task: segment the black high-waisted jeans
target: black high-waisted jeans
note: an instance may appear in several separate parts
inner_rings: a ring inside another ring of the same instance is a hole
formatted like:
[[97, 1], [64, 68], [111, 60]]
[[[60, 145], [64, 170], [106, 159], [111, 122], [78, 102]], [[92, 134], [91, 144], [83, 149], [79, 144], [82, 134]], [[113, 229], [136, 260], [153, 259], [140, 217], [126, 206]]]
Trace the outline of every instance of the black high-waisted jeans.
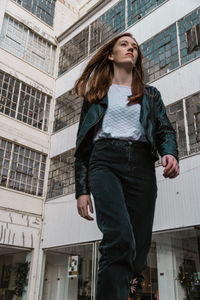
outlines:
[[140, 275], [146, 266], [147, 255], [151, 245], [152, 229], [157, 190], [154, 161], [148, 144], [141, 142], [127, 141], [116, 139], [103, 139], [96, 142], [93, 148], [89, 163], [89, 170], [88, 174], [89, 186], [94, 199], [98, 227], [103, 234], [99, 249], [101, 256], [99, 264], [96, 294], [96, 300], [128, 300], [130, 280], [134, 277]]

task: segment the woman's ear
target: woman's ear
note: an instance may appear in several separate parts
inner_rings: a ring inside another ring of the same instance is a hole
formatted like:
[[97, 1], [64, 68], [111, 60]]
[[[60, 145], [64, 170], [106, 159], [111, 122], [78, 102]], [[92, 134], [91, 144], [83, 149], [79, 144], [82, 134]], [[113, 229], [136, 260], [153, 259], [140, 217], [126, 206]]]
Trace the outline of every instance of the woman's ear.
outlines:
[[109, 60], [112, 61], [114, 60], [113, 54], [110, 54], [108, 57]]

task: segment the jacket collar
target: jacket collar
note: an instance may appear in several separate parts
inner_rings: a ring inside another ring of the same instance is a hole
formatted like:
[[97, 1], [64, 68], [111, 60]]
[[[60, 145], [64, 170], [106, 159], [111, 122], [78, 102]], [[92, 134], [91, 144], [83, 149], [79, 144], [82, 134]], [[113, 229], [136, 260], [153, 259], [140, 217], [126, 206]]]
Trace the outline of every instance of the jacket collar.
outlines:
[[101, 99], [100, 104], [106, 106], [107, 108], [108, 104], [108, 94], [106, 94], [102, 100]]

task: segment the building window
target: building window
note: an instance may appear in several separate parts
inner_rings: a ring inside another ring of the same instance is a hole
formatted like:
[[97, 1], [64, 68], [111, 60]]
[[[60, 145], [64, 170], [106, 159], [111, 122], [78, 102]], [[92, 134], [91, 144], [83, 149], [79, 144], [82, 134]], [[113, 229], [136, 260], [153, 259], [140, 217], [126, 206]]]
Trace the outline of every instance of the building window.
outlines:
[[3, 22], [2, 31], [0, 37], [0, 46], [4, 48], [12, 53], [17, 56], [29, 62], [34, 66], [47, 73], [53, 75], [54, 69], [55, 51], [55, 47], [47, 41], [27, 28], [23, 25], [17, 21], [10, 17], [6, 15]]
[[164, 2], [166, 2], [166, 0], [127, 0], [128, 14], [128, 26], [130, 26], [146, 15], [149, 12], [159, 5]]
[[47, 198], [51, 198], [55, 197], [74, 193], [75, 189], [74, 165], [74, 155], [75, 149], [70, 149], [70, 150], [66, 152], [51, 159], [49, 175], [48, 184], [48, 193]]
[[0, 185], [9, 188], [13, 189], [27, 193], [39, 196], [43, 196], [43, 189], [45, 173], [46, 156], [38, 152], [32, 150], [23, 146], [18, 145], [4, 139], [0, 138]]
[[0, 112], [9, 116], [17, 119], [25, 123], [44, 131], [48, 130], [49, 117], [50, 105], [51, 97], [22, 82], [6, 73], [0, 71]]
[[110, 9], [107, 11], [90, 25], [91, 26], [90, 47], [90, 53], [94, 51], [108, 40], [115, 35], [120, 33], [121, 32], [125, 29], [125, 1], [123, 0], [118, 3]]
[[0, 45], [17, 56], [21, 58], [24, 58], [26, 44], [28, 32], [28, 29], [24, 26], [12, 18], [5, 15], [1, 33], [0, 38]]
[[[58, 75], [60, 75], [81, 61], [88, 56], [88, 54], [92, 52], [98, 48], [98, 47], [104, 43], [110, 38], [119, 33], [125, 29], [125, 0], [122, 0], [117, 4], [107, 11], [95, 21], [90, 25], [90, 29], [87, 27], [77, 35], [61, 47], [60, 51], [59, 60], [59, 68]], [[90, 41], [89, 38], [89, 29], [90, 31]], [[90, 42], [90, 47], [87, 46]]]
[[[55, 292], [60, 288], [59, 296], [59, 300], [71, 299], [88, 300], [94, 299], [94, 283], [93, 279], [94, 273], [94, 258], [95, 253], [93, 243], [89, 243], [85, 244], [82, 244], [62, 247], [49, 249], [45, 250], [46, 254], [45, 266], [44, 279], [42, 300], [55, 300], [56, 296]], [[59, 280], [57, 279], [58, 275], [59, 273]]]
[[[164, 232], [160, 234], [157, 233], [153, 234], [151, 248], [148, 255], [147, 267], [142, 273], [144, 277], [142, 284], [142, 289], [137, 291], [136, 299], [171, 299], [169, 300], [191, 299], [195, 300], [200, 298], [200, 240], [199, 226], [179, 231]], [[55, 300], [55, 292], [63, 286], [59, 300], [70, 299], [70, 295], [74, 295], [74, 299], [94, 299], [95, 291], [95, 284], [97, 280], [98, 263], [100, 256], [98, 249], [99, 241], [85, 244], [76, 244], [45, 249], [46, 257], [42, 300]], [[59, 274], [59, 281], [58, 278], [57, 274]]]
[[60, 75], [73, 66], [88, 56], [88, 43], [89, 31], [89, 27], [88, 27], [82, 31], [63, 46], [60, 48], [59, 65], [59, 69], [58, 74]]
[[[22, 286], [23, 287], [24, 282], [23, 281], [27, 280], [25, 289], [29, 283], [30, 264], [32, 259], [32, 254], [31, 249], [23, 247], [17, 247], [13, 245], [18, 243], [14, 242], [14, 238], [16, 234], [15, 231], [10, 231], [9, 237], [13, 240], [12, 242], [13, 246], [7, 246], [3, 245], [5, 243], [3, 240], [1, 245], [0, 260], [0, 272], [1, 276], [0, 287], [0, 299], [5, 300], [11, 300], [16, 298], [15, 289], [16, 284], [19, 292]], [[32, 243], [30, 238], [30, 242], [25, 238], [25, 243]], [[6, 222], [4, 226], [2, 223], [2, 230], [7, 229], [5, 228]], [[23, 226], [22, 229], [17, 232], [23, 234]], [[23, 299], [20, 296], [19, 299]], [[26, 276], [26, 278], [23, 277]]]
[[146, 78], [146, 82], [152, 81], [173, 69], [179, 66], [177, 39], [176, 25], [174, 24], [158, 34], [146, 42], [141, 45], [142, 50], [144, 58], [143, 62]]
[[198, 24], [196, 25], [186, 32], [187, 49], [188, 53], [189, 54], [196, 50], [200, 47], [200, 24]]
[[185, 156], [188, 155], [187, 149], [186, 138], [185, 125], [184, 120], [183, 101], [184, 100], [181, 100], [179, 101], [167, 106], [166, 108], [169, 119], [173, 127], [176, 132], [177, 141], [178, 145], [179, 155], [180, 158]]
[[179, 33], [180, 43], [180, 49], [181, 63], [183, 64], [199, 56], [200, 56], [200, 20], [199, 22], [200, 16], [200, 8], [198, 8], [188, 15], [184, 17], [180, 20], [178, 22]]
[[167, 106], [166, 107], [167, 113], [171, 123], [176, 132], [178, 146], [179, 152], [179, 158], [182, 158], [191, 154], [200, 152], [200, 92], [185, 99], [180, 100]]
[[51, 26], [53, 26], [53, 22], [55, 6], [56, 0], [28, 0], [30, 1], [24, 0], [12, 0], [26, 9], [46, 23]]
[[27, 48], [25, 54], [24, 59], [29, 62], [36, 67], [46, 72], [46, 73], [53, 74], [53, 65], [55, 57], [55, 52], [51, 53], [51, 44], [36, 34], [30, 31], [29, 35]]
[[198, 93], [186, 99], [186, 114], [188, 126], [189, 143], [190, 149], [190, 153], [195, 153], [200, 151], [200, 93]]
[[200, 255], [200, 240], [199, 225], [194, 228], [177, 231], [179, 230], [166, 233], [156, 234], [153, 235], [153, 241], [156, 245], [156, 254], [157, 260], [152, 262], [157, 273], [158, 277], [158, 289], [159, 299], [164, 299], [167, 294], [168, 299], [180, 300], [181, 299], [200, 299]]
[[56, 103], [54, 119], [54, 133], [62, 128], [70, 126], [74, 124], [79, 121], [82, 104], [82, 99], [76, 95], [72, 91], [69, 91], [63, 95], [56, 99]]

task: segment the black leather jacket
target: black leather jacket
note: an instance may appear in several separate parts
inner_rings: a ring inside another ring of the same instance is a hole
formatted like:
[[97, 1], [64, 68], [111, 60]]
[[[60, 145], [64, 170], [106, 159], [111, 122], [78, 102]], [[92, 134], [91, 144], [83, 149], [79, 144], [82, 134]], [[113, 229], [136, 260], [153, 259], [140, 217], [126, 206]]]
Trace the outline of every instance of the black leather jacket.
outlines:
[[[153, 155], [156, 161], [158, 157], [157, 150], [161, 156], [161, 157], [167, 154], [173, 155], [178, 161], [178, 154], [175, 130], [172, 127], [166, 114], [166, 110], [159, 91], [155, 87], [146, 85], [145, 92], [142, 101], [141, 106], [140, 121], [144, 129], [146, 137], [151, 146], [152, 155]], [[90, 103], [84, 100], [83, 102], [77, 136], [75, 156], [75, 173], [76, 199], [82, 194], [90, 194], [88, 183], [88, 166], [93, 144], [92, 142], [95, 135], [102, 124], [103, 117], [106, 111], [108, 103], [107, 95], [98, 103]]]

